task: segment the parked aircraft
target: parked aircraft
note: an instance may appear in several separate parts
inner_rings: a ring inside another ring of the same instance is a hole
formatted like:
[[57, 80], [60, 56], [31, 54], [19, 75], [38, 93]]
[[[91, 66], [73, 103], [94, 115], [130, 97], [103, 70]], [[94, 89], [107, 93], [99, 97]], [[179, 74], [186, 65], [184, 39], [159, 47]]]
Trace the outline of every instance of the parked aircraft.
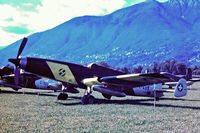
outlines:
[[13, 74], [14, 72], [14, 67], [8, 64], [9, 65], [4, 66], [0, 68], [0, 78], [2, 78], [2, 76], [7, 75]]
[[[119, 71], [109, 68], [94, 64], [87, 66], [65, 62], [54, 60], [45, 59], [28, 57], [22, 58], [19, 57], [23, 50], [27, 42], [27, 38], [24, 38], [20, 47], [16, 58], [9, 59], [9, 61], [15, 64], [15, 82], [17, 86], [19, 82], [19, 69], [22, 69], [28, 72], [59, 81], [69, 86], [64, 89], [76, 90], [76, 88], [82, 88], [87, 90], [81, 100], [82, 104], [90, 103], [91, 104], [95, 102], [95, 98], [91, 95], [93, 91], [97, 91], [101, 93], [106, 98], [110, 100], [111, 96], [124, 97], [127, 95], [134, 96], [141, 96], [154, 97], [158, 98], [163, 96], [163, 92], [171, 92], [171, 90], [167, 91], [162, 89], [162, 84], [166, 82], [175, 81], [171, 78], [159, 73], [137, 74], [125, 74]], [[185, 96], [187, 92], [187, 87], [185, 79], [180, 79], [177, 84], [174, 91], [174, 96], [178, 97]], [[67, 99], [68, 95], [62, 91], [57, 97], [58, 100], [62, 100]]]
[[19, 82], [16, 86], [14, 79], [14, 67], [9, 65], [3, 66], [5, 67], [0, 68], [0, 85], [6, 87], [10, 87], [17, 91], [18, 90], [22, 88], [28, 88], [39, 89], [48, 90], [61, 91], [63, 86], [60, 82], [54, 81], [46, 78], [42, 78], [42, 77], [37, 75], [25, 72], [20, 72], [19, 77]]
[[200, 78], [198, 77], [193, 77], [192, 75], [192, 71], [189, 67], [187, 70], [186, 68], [186, 75], [175, 75], [165, 72], [161, 72], [161, 74], [162, 74], [173, 79], [175, 81], [171, 82], [165, 82], [164, 85], [166, 85], [170, 88], [172, 89], [175, 85], [176, 87], [177, 82], [182, 78], [186, 79], [186, 82], [187, 86], [190, 86], [196, 82], [199, 82], [200, 80]]

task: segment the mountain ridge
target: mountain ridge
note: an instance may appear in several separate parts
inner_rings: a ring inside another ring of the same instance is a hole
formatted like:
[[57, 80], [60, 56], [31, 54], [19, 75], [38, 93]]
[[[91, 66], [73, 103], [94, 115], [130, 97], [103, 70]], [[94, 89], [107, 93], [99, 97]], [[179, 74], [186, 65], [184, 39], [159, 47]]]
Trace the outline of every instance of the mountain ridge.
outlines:
[[[33, 34], [28, 37], [29, 41], [21, 56], [27, 56], [54, 59], [81, 64], [88, 64], [94, 62], [105, 62], [112, 66], [120, 67], [124, 66], [131, 67], [142, 65], [147, 66], [155, 62], [163, 61], [169, 59], [175, 59], [189, 65], [192, 64], [197, 65], [200, 61], [200, 39], [198, 39], [200, 35], [198, 31], [200, 28], [200, 15], [198, 16], [194, 9], [187, 7], [187, 11], [183, 12], [179, 7], [173, 7], [171, 2], [179, 2], [176, 0], [171, 0], [165, 3], [161, 3], [151, 0], [152, 1], [145, 2], [121, 9], [104, 16], [85, 16], [74, 18], [56, 27], [43, 32]], [[0, 51], [1, 65], [5, 64], [8, 58], [14, 57], [18, 54], [16, 52], [19, 47], [20, 41], [18, 41]], [[5, 58], [6, 54], [10, 57]], [[183, 1], [188, 2], [188, 0], [181, 0]], [[188, 17], [189, 11], [190, 13], [190, 17]]]

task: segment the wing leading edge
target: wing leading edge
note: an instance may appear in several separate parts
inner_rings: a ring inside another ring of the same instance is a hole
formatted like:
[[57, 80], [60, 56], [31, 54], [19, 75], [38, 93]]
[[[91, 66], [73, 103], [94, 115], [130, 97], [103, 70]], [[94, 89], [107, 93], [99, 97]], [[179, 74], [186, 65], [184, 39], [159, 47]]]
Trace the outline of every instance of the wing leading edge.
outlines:
[[174, 81], [174, 80], [162, 74], [156, 73], [150, 73], [148, 74], [129, 74], [114, 76], [107, 76], [99, 78], [88, 78], [83, 80], [83, 82], [84, 84], [89, 86], [99, 84], [107, 84], [124, 85], [129, 85], [133, 87], [145, 86], [146, 85], [162, 83], [167, 82]]
[[161, 83], [172, 81], [174, 81], [171, 78], [167, 77], [164, 75], [157, 73], [150, 73], [148, 74], [130, 74], [114, 76], [109, 76], [100, 78], [100, 81], [103, 82], [110, 84], [119, 84], [124, 85], [122, 84], [129, 85], [130, 85], [134, 87], [142, 86], [147, 85]]

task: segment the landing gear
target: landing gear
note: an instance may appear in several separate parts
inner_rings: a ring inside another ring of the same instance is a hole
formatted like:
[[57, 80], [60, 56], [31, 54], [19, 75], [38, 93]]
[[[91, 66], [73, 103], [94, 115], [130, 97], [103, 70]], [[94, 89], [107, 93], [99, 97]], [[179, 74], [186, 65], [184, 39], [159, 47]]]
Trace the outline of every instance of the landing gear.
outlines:
[[95, 99], [94, 96], [91, 95], [92, 91], [92, 90], [89, 86], [87, 89], [87, 94], [82, 97], [81, 99], [81, 103], [84, 104], [94, 104], [95, 103]]
[[88, 97], [89, 96], [85, 95], [81, 98], [81, 104], [87, 104], [88, 100], [87, 96]]
[[90, 95], [84, 95], [81, 99], [81, 103], [84, 104], [94, 104], [95, 103], [95, 99], [94, 96]]
[[88, 104], [94, 104], [95, 103], [95, 99], [94, 96], [90, 95], [88, 98]]
[[159, 101], [161, 99], [158, 97], [156, 97], [156, 101]]
[[58, 94], [57, 99], [58, 100], [66, 100], [68, 98], [68, 94], [62, 92]]

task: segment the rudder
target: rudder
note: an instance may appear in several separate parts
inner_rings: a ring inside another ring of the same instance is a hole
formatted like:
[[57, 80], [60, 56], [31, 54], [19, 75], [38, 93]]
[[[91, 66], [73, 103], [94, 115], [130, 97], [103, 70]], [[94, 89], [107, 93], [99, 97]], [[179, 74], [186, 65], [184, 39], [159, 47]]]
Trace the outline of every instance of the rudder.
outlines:
[[186, 80], [182, 78], [178, 81], [178, 82], [175, 88], [174, 95], [176, 97], [182, 97], [187, 95], [187, 87]]

